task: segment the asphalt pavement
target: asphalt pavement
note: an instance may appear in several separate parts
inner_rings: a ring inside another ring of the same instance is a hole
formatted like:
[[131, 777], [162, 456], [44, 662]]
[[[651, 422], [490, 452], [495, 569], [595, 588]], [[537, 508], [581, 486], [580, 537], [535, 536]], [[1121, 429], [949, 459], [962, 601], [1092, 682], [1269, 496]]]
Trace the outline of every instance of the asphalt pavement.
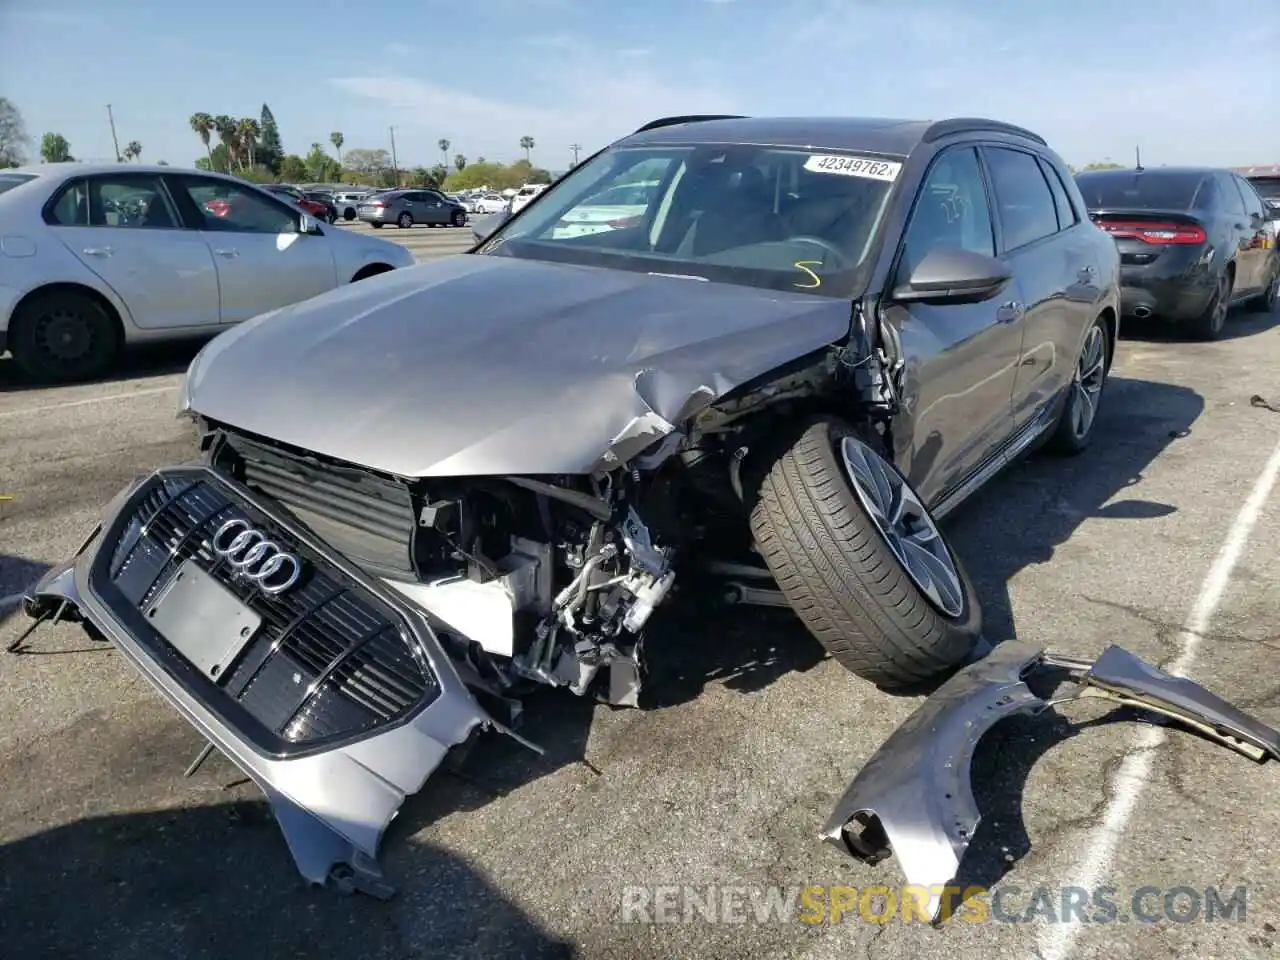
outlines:
[[[530, 702], [523, 734], [549, 748], [541, 759], [503, 739], [482, 742], [457, 772], [437, 774], [403, 809], [384, 843], [383, 866], [400, 891], [389, 904], [303, 887], [259, 793], [217, 756], [188, 780], [181, 773], [203, 743], [118, 656], [68, 625], [42, 629], [33, 639], [38, 655], [0, 656], [0, 955], [18, 957], [172, 958], [275, 957], [903, 958], [1247, 958], [1273, 956], [1280, 933], [1280, 764], [1257, 764], [1176, 728], [1148, 725], [1099, 701], [1067, 703], [1041, 718], [1008, 720], [985, 738], [974, 761], [982, 824], [964, 866], [964, 884], [993, 888], [944, 925], [866, 920], [886, 906], [878, 893], [861, 908], [851, 888], [904, 883], [895, 860], [859, 866], [819, 843], [815, 834], [852, 776], [919, 701], [880, 693], [844, 672], [782, 611], [736, 615], [685, 608], [654, 618], [649, 647], [653, 702], [643, 710], [612, 710], [551, 690]], [[1240, 311], [1221, 343], [1184, 343], [1154, 328], [1126, 330], [1091, 450], [1069, 461], [1037, 456], [1007, 473], [947, 524], [983, 600], [991, 640], [1016, 638], [1087, 657], [1116, 642], [1157, 664], [1176, 667], [1273, 724], [1280, 724], [1279, 648], [1280, 496], [1265, 483], [1280, 461], [1280, 415], [1248, 402], [1257, 393], [1280, 405], [1280, 318]], [[191, 455], [190, 437], [174, 415], [177, 385], [194, 346], [138, 353], [112, 381], [54, 389], [26, 389], [0, 359], [0, 496], [0, 580], [0, 598], [17, 592], [81, 541], [109, 497], [133, 475]], [[466, 246], [461, 229], [380, 230], [426, 259]], [[0, 646], [14, 638], [25, 620], [0, 599]], [[1086, 887], [1088, 924], [1061, 922]]]

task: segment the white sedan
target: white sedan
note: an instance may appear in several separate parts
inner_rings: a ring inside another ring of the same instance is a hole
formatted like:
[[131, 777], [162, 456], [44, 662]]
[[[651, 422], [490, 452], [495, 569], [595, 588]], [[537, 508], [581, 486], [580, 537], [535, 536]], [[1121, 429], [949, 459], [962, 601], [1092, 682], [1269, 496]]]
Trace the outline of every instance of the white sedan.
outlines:
[[260, 188], [231, 177], [163, 166], [57, 163], [0, 171], [0, 354], [7, 348], [21, 369], [40, 380], [69, 381], [94, 377], [108, 370], [124, 344], [213, 334], [259, 314], [313, 297], [342, 285], [415, 263], [412, 254], [400, 245], [325, 225]]
[[564, 215], [552, 232], [554, 238], [566, 238], [599, 233], [634, 225], [639, 222], [646, 212], [658, 185], [658, 181], [646, 181], [615, 186], [586, 199]]

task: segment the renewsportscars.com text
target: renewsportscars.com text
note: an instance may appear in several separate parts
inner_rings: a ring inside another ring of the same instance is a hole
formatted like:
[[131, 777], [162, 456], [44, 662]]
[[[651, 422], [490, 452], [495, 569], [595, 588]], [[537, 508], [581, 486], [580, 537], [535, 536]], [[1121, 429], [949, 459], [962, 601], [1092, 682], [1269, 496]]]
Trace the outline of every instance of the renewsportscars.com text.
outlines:
[[931, 923], [928, 907], [932, 894], [940, 899], [939, 920], [969, 923], [1143, 923], [1244, 922], [1247, 911], [1247, 888], [1141, 886], [1128, 892], [1104, 885], [1091, 890], [1077, 886], [1022, 888], [1009, 884], [993, 891], [983, 887], [894, 887], [727, 885], [678, 885], [627, 886], [622, 890], [620, 920], [625, 923], [660, 924], [698, 923], [757, 924], [777, 923], [832, 924], [847, 922], [888, 923], [893, 921]]

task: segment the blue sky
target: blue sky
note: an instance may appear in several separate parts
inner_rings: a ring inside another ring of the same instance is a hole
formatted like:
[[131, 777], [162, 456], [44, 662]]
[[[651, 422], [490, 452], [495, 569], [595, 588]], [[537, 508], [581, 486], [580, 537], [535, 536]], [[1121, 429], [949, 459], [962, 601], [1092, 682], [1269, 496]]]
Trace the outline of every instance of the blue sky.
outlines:
[[140, 140], [144, 159], [188, 166], [204, 151], [186, 121], [196, 111], [256, 117], [264, 101], [272, 107], [287, 150], [301, 154], [339, 128], [349, 147], [385, 147], [393, 123], [401, 165], [436, 163], [441, 137], [469, 158], [516, 159], [522, 134], [535, 137], [534, 162], [562, 170], [576, 142], [587, 152], [659, 115], [693, 112], [808, 115], [853, 114], [923, 118], [974, 114], [1010, 120], [1040, 131], [1069, 162], [1130, 161], [1138, 141], [1146, 163], [1280, 163], [1280, 0], [1164, 0], [1159, 4], [1087, 0], [457, 0], [219, 0], [215, 3], [59, 0], [0, 0], [0, 94], [18, 103], [35, 144], [45, 130], [64, 133], [78, 158], [112, 157], [105, 103], [113, 104], [120, 141]]

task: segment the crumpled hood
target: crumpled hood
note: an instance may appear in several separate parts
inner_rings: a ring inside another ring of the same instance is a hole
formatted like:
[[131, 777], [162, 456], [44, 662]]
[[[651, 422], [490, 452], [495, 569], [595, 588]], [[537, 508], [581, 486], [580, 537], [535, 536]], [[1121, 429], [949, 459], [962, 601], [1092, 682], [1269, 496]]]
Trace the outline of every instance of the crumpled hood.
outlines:
[[213, 340], [191, 366], [187, 387], [191, 409], [215, 421], [304, 449], [400, 476], [587, 473], [630, 458], [718, 397], [771, 369], [846, 337], [852, 316], [848, 301], [661, 276], [493, 256], [459, 255], [387, 273], [249, 321]]

